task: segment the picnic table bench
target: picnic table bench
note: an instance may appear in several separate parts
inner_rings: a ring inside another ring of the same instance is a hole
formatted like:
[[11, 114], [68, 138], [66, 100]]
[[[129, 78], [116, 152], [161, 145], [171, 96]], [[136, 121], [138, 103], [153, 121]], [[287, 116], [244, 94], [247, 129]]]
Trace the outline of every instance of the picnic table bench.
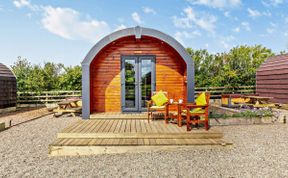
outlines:
[[57, 108], [53, 110], [54, 114], [54, 116], [59, 116], [65, 113], [69, 113], [73, 115], [75, 118], [76, 114], [77, 113], [81, 113], [82, 107], [80, 103], [81, 101], [81, 99], [66, 99], [68, 100], [64, 100], [56, 104], [59, 106]]
[[256, 96], [251, 96], [247, 95], [249, 96], [244, 96], [244, 98], [248, 98], [250, 99], [248, 103], [246, 104], [249, 105], [250, 105], [256, 108], [272, 107], [275, 107], [275, 104], [273, 103], [269, 103], [269, 100], [273, 99], [273, 97]]

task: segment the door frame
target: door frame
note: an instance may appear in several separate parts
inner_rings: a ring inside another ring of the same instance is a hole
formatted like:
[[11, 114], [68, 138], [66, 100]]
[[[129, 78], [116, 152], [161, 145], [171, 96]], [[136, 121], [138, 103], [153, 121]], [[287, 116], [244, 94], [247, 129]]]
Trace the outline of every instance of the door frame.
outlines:
[[[121, 55], [121, 111], [124, 112], [140, 112], [147, 111], [147, 109], [146, 108], [142, 108], [141, 103], [141, 93], [142, 95], [141, 86], [141, 65], [142, 65], [141, 61], [144, 60], [151, 60], [151, 68], [152, 66], [151, 73], [151, 93], [156, 90], [156, 56], [154, 55]], [[125, 105], [125, 60], [127, 59], [131, 59], [135, 60], [135, 86], [136, 89], [135, 94], [135, 108], [126, 108]]]

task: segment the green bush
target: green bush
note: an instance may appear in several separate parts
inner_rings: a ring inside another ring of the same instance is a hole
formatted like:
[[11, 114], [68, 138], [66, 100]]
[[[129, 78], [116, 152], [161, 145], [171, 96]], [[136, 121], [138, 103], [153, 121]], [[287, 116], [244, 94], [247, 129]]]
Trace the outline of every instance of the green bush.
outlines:
[[209, 116], [209, 118], [217, 118], [215, 119], [220, 118], [226, 119], [231, 118], [257, 118], [268, 117], [272, 117], [273, 115], [273, 114], [272, 110], [266, 109], [264, 110], [246, 110], [238, 113], [232, 114], [220, 114], [214, 113]]

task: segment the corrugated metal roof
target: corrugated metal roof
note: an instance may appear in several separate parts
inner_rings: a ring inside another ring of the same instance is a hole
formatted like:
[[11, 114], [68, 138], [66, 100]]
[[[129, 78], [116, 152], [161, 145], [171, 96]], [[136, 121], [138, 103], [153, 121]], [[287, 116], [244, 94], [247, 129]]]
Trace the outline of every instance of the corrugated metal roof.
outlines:
[[0, 77], [10, 77], [15, 78], [14, 74], [13, 73], [8, 67], [1, 63], [0, 64]]

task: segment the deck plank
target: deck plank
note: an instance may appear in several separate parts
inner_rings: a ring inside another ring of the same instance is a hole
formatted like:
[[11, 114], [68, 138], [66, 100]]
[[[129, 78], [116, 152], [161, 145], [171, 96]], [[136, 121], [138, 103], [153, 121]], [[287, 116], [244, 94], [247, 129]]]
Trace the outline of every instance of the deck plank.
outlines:
[[114, 132], [115, 129], [118, 123], [118, 120], [113, 120], [113, 121], [110, 128], [108, 132]]
[[125, 132], [131, 133], [131, 120], [126, 120], [126, 123]]
[[109, 122], [111, 121], [109, 120], [105, 120], [99, 129], [98, 132], [104, 132], [106, 127], [107, 127]]
[[132, 127], [131, 132], [136, 133], [137, 131], [137, 123], [135, 119], [133, 119], [132, 122]]
[[116, 133], [119, 133], [120, 131], [123, 120], [118, 120], [117, 125], [114, 131], [112, 132]]
[[109, 132], [109, 131], [111, 128], [114, 122], [117, 122], [114, 120], [109, 120], [109, 123], [108, 121], [106, 128], [105, 126], [104, 132]]
[[81, 120], [79, 121], [78, 121], [75, 123], [74, 123], [66, 128], [62, 130], [64, 131], [61, 132], [69, 132], [75, 128], [79, 126], [79, 124], [83, 121]]
[[91, 129], [93, 129], [95, 124], [97, 124], [97, 122], [93, 121], [88, 121], [91, 123], [81, 132], [84, 133], [90, 133]]
[[127, 120], [122, 120], [122, 122], [121, 127], [119, 132], [122, 133], [124, 133], [125, 132]]

